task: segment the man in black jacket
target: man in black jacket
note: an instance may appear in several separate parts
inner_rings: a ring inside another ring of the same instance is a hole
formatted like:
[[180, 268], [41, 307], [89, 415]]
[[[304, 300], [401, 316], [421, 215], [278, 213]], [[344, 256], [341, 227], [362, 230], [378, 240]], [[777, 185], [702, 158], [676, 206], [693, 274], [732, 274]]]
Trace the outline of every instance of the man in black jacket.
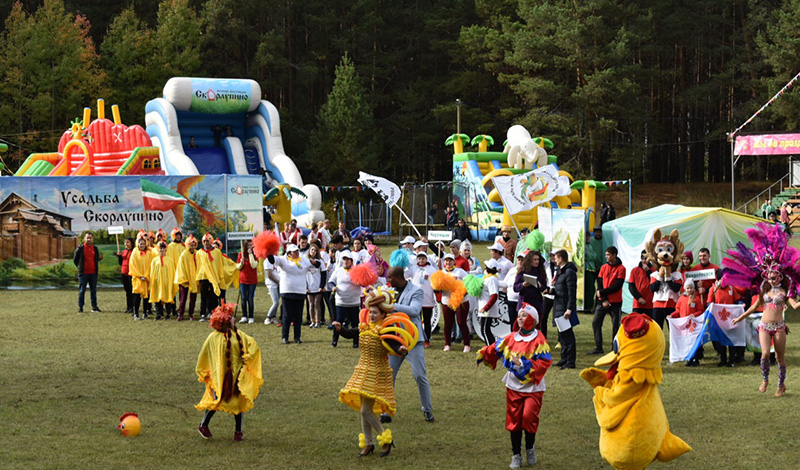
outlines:
[[562, 369], [574, 369], [576, 358], [576, 342], [573, 327], [579, 323], [576, 305], [577, 275], [577, 268], [572, 262], [568, 262], [568, 253], [564, 250], [560, 250], [555, 253], [555, 262], [558, 267], [554, 279], [553, 291], [554, 295], [553, 306], [553, 320], [562, 317], [569, 320], [571, 327], [563, 331], [558, 331], [558, 337], [562, 347], [561, 354], [561, 360], [555, 364]]
[[92, 312], [102, 312], [97, 305], [96, 291], [99, 268], [99, 262], [104, 258], [98, 248], [93, 245], [93, 234], [89, 232], [85, 234], [84, 243], [77, 248], [74, 254], [73, 261], [78, 269], [79, 286], [78, 307], [78, 313], [83, 313], [86, 286], [88, 283], [90, 290], [90, 298], [92, 306]]

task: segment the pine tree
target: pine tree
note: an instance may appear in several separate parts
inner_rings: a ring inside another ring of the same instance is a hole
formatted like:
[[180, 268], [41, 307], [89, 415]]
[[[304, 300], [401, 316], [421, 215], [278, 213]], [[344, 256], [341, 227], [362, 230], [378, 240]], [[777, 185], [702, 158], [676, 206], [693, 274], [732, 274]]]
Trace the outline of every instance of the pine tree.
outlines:
[[351, 59], [346, 53], [336, 68], [334, 84], [326, 102], [321, 108], [318, 116], [317, 125], [311, 136], [304, 171], [312, 170], [309, 180], [327, 184], [348, 185], [356, 182], [359, 170], [374, 171], [378, 165], [380, 150], [380, 138], [375, 124], [371, 105], [367, 99], [367, 92]]

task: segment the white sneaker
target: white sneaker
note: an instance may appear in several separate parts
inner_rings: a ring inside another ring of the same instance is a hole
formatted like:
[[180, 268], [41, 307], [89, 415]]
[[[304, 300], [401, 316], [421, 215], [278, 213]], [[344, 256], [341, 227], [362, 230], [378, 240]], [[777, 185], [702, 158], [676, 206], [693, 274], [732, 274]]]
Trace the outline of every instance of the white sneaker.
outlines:
[[242, 317], [239, 322], [240, 323], [246, 323], [248, 322], [248, 318], [246, 317]]
[[272, 320], [270, 318], [266, 318], [264, 322], [265, 325], [268, 325], [272, 323]]
[[536, 464], [537, 462], [537, 455], [534, 447], [532, 447], [532, 448], [526, 451], [526, 463], [528, 466], [532, 466]]
[[197, 320], [200, 322], [205, 322], [206, 320], [206, 319], [205, 315], [201, 315], [199, 319]]
[[463, 352], [466, 353], [472, 352], [471, 351], [471, 350], [470, 346], [464, 346]]
[[254, 318], [249, 318], [248, 320], [248, 324], [253, 324], [254, 322]]
[[521, 454], [513, 454], [512, 457], [511, 462], [509, 467], [512, 469], [518, 469], [521, 467], [522, 463], [522, 458]]
[[445, 345], [443, 349], [443, 351], [450, 351], [450, 349], [451, 349], [449, 345]]

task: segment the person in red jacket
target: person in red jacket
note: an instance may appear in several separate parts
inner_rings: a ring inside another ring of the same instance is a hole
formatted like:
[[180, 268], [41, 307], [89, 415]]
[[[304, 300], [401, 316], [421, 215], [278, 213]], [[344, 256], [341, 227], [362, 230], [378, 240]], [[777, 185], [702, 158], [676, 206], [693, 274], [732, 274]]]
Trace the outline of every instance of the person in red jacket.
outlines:
[[616, 337], [617, 332], [620, 326], [622, 299], [622, 290], [626, 277], [626, 270], [617, 255], [618, 251], [616, 247], [610, 245], [605, 252], [606, 263], [600, 269], [597, 279], [597, 302], [592, 323], [595, 345], [595, 349], [588, 354], [603, 354], [603, 346], [602, 329], [605, 316], [610, 314], [612, 318], [612, 338]]
[[[722, 283], [722, 277], [725, 270], [716, 269], [716, 282], [713, 282], [708, 292], [707, 303], [725, 304], [729, 305], [736, 304], [744, 304], [748, 294], [742, 289], [726, 285]], [[731, 346], [727, 347], [716, 341], [712, 341], [712, 345], [719, 356], [719, 360], [718, 367], [734, 367], [735, 362], [742, 362], [744, 358], [745, 347], [737, 347]]]
[[122, 282], [126, 296], [126, 309], [124, 313], [133, 313], [133, 307], [134, 299], [132, 291], [132, 281], [129, 272], [129, 261], [134, 245], [134, 239], [129, 237], [125, 239], [124, 244], [125, 249], [123, 251], [113, 253], [117, 257], [121, 267]]
[[254, 254], [252, 241], [242, 242], [242, 249], [238, 255], [237, 264], [239, 271], [239, 282], [242, 311], [242, 317], [239, 323], [254, 323], [254, 296], [258, 280], [258, 276], [257, 272], [258, 262]]
[[[701, 248], [698, 253], [698, 264], [691, 267], [689, 271], [692, 272], [703, 270], [713, 269], [715, 273], [719, 268], [718, 266], [710, 262], [710, 251], [706, 248]], [[704, 297], [707, 296], [708, 291], [715, 282], [713, 278], [711, 279], [698, 280], [696, 287], [697, 292]]]
[[652, 311], [653, 305], [652, 301], [653, 295], [649, 288], [650, 282], [650, 275], [652, 272], [652, 267], [649, 262], [646, 250], [642, 250], [641, 255], [640, 263], [632, 269], [628, 281], [628, 287], [633, 299], [633, 312], [637, 313], [641, 313], [653, 318]]
[[[680, 318], [690, 316], [699, 316], [703, 314], [705, 310], [705, 305], [703, 301], [703, 297], [695, 291], [695, 283], [690, 279], [685, 281], [683, 286], [684, 292], [680, 297], [676, 304], [675, 311], [669, 316], [673, 318]], [[686, 367], [695, 367], [699, 365], [699, 359], [703, 358], [702, 348], [698, 348], [693, 358], [686, 362]]]

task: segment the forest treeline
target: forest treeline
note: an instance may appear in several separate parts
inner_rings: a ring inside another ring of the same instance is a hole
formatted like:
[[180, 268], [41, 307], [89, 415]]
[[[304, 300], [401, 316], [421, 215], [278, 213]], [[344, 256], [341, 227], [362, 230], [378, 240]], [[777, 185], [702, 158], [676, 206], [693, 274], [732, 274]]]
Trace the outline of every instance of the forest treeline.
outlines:
[[[456, 131], [456, 98], [461, 100], [461, 133], [492, 135], [499, 151], [509, 126], [519, 124], [554, 141], [561, 166], [578, 178], [617, 179], [632, 178], [639, 183], [725, 181], [730, 179], [730, 145], [725, 137], [800, 71], [800, 0], [665, 1], [599, 0], [395, 0], [243, 0], [17, 1], [0, 0], [0, 16], [5, 18], [0, 41], [0, 139], [12, 145], [5, 163], [14, 170], [30, 152], [53, 151], [62, 132], [98, 97], [120, 105], [125, 124], [144, 124], [144, 103], [161, 95], [164, 83], [172, 76], [243, 77], [259, 81], [264, 97], [279, 107], [285, 148], [308, 181], [324, 185], [353, 184], [358, 170], [375, 172], [399, 181], [451, 180], [452, 150], [443, 141]], [[800, 94], [785, 93], [745, 131], [781, 131], [798, 129]], [[781, 177], [786, 171], [786, 160], [746, 157], [737, 167], [737, 178], [760, 179]]]

